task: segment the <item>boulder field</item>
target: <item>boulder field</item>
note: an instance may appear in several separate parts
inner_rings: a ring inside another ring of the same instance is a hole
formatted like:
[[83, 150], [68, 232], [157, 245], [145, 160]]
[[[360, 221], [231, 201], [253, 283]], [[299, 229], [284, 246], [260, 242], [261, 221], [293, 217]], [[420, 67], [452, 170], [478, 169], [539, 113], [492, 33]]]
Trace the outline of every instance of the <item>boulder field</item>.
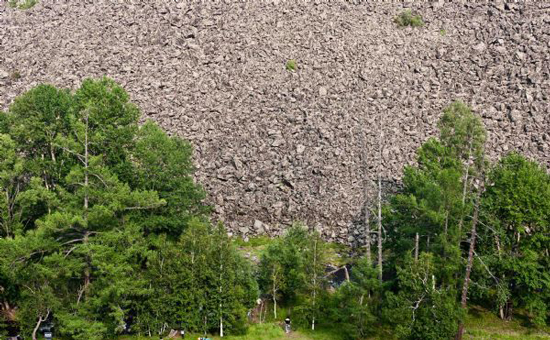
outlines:
[[[16, 96], [42, 82], [75, 89], [85, 77], [110, 76], [122, 85], [142, 111], [144, 119], [153, 119], [169, 132], [190, 140], [195, 149], [196, 179], [204, 185], [217, 218], [224, 220], [232, 233], [245, 236], [263, 233], [276, 236], [292, 221], [302, 221], [319, 228], [327, 239], [353, 243], [362, 240], [361, 212], [365, 202], [365, 191], [376, 192], [372, 182], [381, 174], [385, 192], [399, 185], [403, 167], [414, 162], [416, 148], [437, 132], [437, 123], [443, 108], [455, 100], [465, 101], [482, 118], [488, 132], [487, 153], [492, 160], [514, 149], [550, 167], [550, 4], [546, 2], [503, 3], [441, 2], [407, 4], [425, 19], [423, 28], [398, 28], [393, 18], [403, 11], [404, 4], [347, 1], [107, 1], [103, 0], [69, 1], [42, 0], [28, 11], [9, 8], [6, 1], [0, 2], [0, 108], [5, 110]], [[290, 72], [285, 66], [288, 60], [296, 60], [296, 69]]]

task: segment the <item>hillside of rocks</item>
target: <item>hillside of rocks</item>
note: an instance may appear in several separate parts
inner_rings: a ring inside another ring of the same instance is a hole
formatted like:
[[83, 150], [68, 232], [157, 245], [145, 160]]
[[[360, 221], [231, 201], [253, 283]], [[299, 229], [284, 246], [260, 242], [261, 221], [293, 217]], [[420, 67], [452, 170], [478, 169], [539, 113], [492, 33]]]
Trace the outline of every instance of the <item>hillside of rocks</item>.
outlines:
[[[489, 134], [488, 154], [493, 160], [514, 149], [550, 167], [550, 4], [543, 2], [479, 4], [468, 3], [415, 3], [409, 6], [424, 17], [424, 28], [398, 28], [392, 19], [404, 9], [402, 4], [307, 1], [186, 2], [164, 1], [43, 1], [29, 10], [12, 9], [0, 1], [0, 109], [6, 110], [15, 97], [41, 82], [74, 89], [87, 77], [109, 76], [124, 86], [143, 113], [143, 119], [151, 118], [171, 133], [186, 138], [194, 145], [198, 181], [205, 186], [217, 217], [225, 221], [233, 233], [246, 236], [258, 233], [277, 234], [288, 224], [299, 219], [322, 230], [327, 239], [354, 242], [361, 231], [360, 218], [365, 199], [365, 186], [374, 193], [372, 182], [380, 175], [387, 191], [398, 185], [403, 166], [414, 163], [416, 147], [437, 132], [437, 122], [443, 108], [455, 100], [462, 100], [482, 117]], [[289, 58], [297, 61], [294, 73], [284, 67]]]

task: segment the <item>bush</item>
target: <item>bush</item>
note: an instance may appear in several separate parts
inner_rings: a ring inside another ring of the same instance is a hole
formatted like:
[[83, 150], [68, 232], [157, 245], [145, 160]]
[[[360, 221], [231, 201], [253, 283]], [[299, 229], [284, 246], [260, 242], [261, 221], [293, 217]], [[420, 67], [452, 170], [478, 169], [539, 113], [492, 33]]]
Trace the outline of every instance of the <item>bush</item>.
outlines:
[[296, 61], [293, 59], [289, 60], [288, 60], [286, 64], [286, 69], [289, 71], [296, 71], [297, 65], [296, 66]]
[[31, 8], [38, 3], [38, 0], [9, 0], [8, 3], [9, 6], [13, 8], [21, 9], [26, 10], [24, 9], [29, 9]]
[[404, 27], [408, 26], [415, 27], [420, 27], [424, 26], [424, 22], [421, 16], [419, 15], [413, 15], [411, 10], [406, 9], [408, 10], [405, 10], [399, 15], [394, 19], [395, 23], [400, 27]]

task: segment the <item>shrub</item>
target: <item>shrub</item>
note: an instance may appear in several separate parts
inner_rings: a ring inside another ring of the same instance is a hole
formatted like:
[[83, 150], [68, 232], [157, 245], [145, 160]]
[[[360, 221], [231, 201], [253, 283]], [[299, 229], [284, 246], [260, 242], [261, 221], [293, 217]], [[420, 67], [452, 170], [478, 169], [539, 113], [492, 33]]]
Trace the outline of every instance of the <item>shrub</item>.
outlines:
[[286, 69], [289, 71], [296, 71], [297, 65], [296, 66], [296, 61], [293, 59], [291, 59], [287, 61], [286, 65]]
[[9, 6], [13, 8], [21, 9], [23, 10], [32, 8], [32, 7], [38, 3], [38, 0], [9, 0], [8, 3]]
[[10, 79], [13, 81], [15, 81], [21, 78], [21, 75], [19, 71], [15, 71], [10, 74]]
[[395, 23], [400, 27], [410, 26], [413, 27], [420, 27], [424, 25], [424, 21], [420, 15], [413, 15], [411, 10], [407, 9], [408, 10], [405, 10], [394, 19]]

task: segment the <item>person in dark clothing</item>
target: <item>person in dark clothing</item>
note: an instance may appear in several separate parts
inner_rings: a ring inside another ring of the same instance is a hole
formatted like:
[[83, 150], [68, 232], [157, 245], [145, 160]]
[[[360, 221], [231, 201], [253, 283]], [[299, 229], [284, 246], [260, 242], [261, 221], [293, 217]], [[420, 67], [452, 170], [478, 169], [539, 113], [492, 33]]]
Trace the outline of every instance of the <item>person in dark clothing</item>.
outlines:
[[290, 331], [291, 321], [289, 317], [286, 317], [285, 320], [285, 331], [286, 333], [290, 333]]

